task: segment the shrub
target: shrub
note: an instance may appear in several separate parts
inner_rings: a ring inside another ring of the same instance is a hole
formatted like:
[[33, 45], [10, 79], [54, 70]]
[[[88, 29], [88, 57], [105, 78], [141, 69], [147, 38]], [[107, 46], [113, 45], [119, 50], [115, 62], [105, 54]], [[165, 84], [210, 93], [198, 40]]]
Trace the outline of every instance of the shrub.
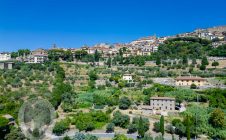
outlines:
[[200, 68], [200, 70], [205, 70], [206, 68], [206, 66], [205, 65], [201, 65]]
[[22, 133], [20, 129], [13, 127], [10, 131], [10, 133], [6, 135], [5, 139], [8, 140], [24, 140], [25, 138], [24, 134]]
[[197, 87], [193, 82], [190, 87], [192, 89], [197, 89]]
[[145, 132], [149, 130], [149, 126], [150, 124], [148, 119], [146, 118], [142, 118], [134, 117], [132, 123], [133, 125], [134, 123], [137, 127], [138, 129], [139, 124], [139, 120], [142, 119], [142, 126]]
[[97, 137], [93, 135], [88, 134], [85, 136], [85, 140], [98, 140], [98, 138]]
[[154, 131], [159, 132], [160, 132], [160, 122], [155, 122], [154, 125]]
[[9, 120], [5, 118], [0, 116], [0, 127], [8, 125], [9, 121]]
[[136, 124], [130, 124], [128, 125], [128, 129], [127, 133], [132, 134], [130, 133], [135, 133], [137, 131], [137, 127]]
[[122, 97], [119, 101], [119, 108], [124, 110], [129, 108], [131, 104], [131, 102], [129, 98], [127, 97]]
[[72, 120], [72, 124], [76, 125], [76, 128], [78, 128], [80, 132], [81, 131], [86, 130], [84, 131], [89, 131], [93, 130], [97, 128], [100, 128], [106, 124], [109, 120], [109, 116], [103, 112], [101, 111], [94, 111], [92, 112], [87, 113], [83, 113], [81, 112], [76, 114]]
[[6, 134], [10, 132], [9, 125], [8, 126], [9, 120], [5, 118], [0, 116], [0, 137], [3, 137], [4, 138]]
[[175, 126], [177, 125], [175, 124], [181, 123], [181, 120], [179, 119], [173, 119], [172, 121], [172, 125]]
[[214, 109], [216, 110], [212, 110], [214, 111], [212, 112], [209, 120], [212, 125], [212, 126], [221, 128], [225, 126], [225, 118], [224, 120], [225, 116], [225, 113], [220, 109]]
[[85, 134], [78, 132], [76, 132], [74, 136], [74, 140], [84, 140], [85, 138]]
[[65, 140], [73, 140], [68, 136], [66, 136], [62, 139]]
[[112, 139], [115, 140], [132, 140], [128, 138], [125, 136], [126, 135], [121, 134], [116, 134], [114, 138]]
[[117, 126], [122, 127], [122, 128], [126, 128], [128, 125], [130, 121], [130, 119], [128, 115], [126, 115], [120, 114], [122, 113], [118, 111], [113, 114], [113, 118], [112, 123], [114, 123], [116, 127]]
[[106, 132], [109, 133], [114, 132], [114, 127], [115, 127], [114, 123], [109, 123], [106, 128]]
[[63, 120], [61, 121], [56, 123], [53, 129], [53, 133], [57, 135], [58, 136], [63, 135], [61, 134], [65, 133], [65, 131], [69, 129], [69, 124], [68, 120]]

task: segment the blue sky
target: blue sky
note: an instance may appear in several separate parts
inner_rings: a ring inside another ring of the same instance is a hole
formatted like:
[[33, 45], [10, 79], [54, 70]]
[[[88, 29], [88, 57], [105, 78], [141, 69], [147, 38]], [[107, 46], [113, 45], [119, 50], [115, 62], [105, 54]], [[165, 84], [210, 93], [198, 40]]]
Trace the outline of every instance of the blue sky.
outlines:
[[191, 31], [197, 28], [202, 28], [220, 25], [226, 25], [226, 0], [141, 0], [0, 0], [0, 51], [14, 51], [21, 48], [35, 49], [40, 47], [44, 48], [48, 48], [55, 43], [60, 47], [71, 47], [75, 48], [80, 47], [85, 44], [90, 45], [103, 42], [109, 43], [124, 42], [129, 42], [140, 37], [152, 35], [163, 36], [177, 34], [177, 33]]

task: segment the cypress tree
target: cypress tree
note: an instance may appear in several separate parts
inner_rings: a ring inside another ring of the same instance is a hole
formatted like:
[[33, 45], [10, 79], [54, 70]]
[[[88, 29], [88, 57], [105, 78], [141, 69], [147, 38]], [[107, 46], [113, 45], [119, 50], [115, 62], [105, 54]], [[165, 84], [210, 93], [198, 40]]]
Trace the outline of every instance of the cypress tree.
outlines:
[[205, 55], [202, 59], [201, 64], [207, 66], [205, 65], [209, 65], [209, 64], [208, 60], [206, 56]]
[[160, 119], [160, 131], [162, 134], [163, 137], [164, 135], [164, 130], [165, 132], [164, 127], [164, 116], [162, 115]]
[[145, 133], [144, 126], [143, 119], [140, 117], [138, 125], [138, 132], [139, 136], [143, 138]]
[[157, 55], [156, 61], [156, 65], [160, 65], [161, 63], [161, 58], [158, 56]]
[[107, 64], [110, 69], [111, 66], [111, 62], [112, 64], [111, 59], [111, 57], [109, 57], [107, 61]]
[[190, 140], [191, 136], [190, 135], [190, 119], [188, 115], [186, 118], [186, 123], [185, 121], [186, 125], [186, 130], [187, 140]]

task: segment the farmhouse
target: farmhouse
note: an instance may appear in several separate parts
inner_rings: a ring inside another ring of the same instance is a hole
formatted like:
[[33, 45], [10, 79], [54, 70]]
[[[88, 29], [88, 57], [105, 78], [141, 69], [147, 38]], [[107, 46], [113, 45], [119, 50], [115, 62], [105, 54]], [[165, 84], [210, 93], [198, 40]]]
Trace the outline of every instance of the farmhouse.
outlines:
[[124, 74], [122, 78], [124, 80], [128, 82], [131, 82], [133, 79], [131, 74]]
[[176, 86], [189, 86], [193, 84], [195, 84], [197, 86], [202, 86], [206, 84], [207, 82], [208, 81], [204, 78], [198, 77], [179, 77], [175, 79], [176, 83], [175, 82]]
[[175, 98], [167, 97], [151, 97], [150, 100], [150, 109], [154, 110], [169, 111], [174, 111], [175, 109]]

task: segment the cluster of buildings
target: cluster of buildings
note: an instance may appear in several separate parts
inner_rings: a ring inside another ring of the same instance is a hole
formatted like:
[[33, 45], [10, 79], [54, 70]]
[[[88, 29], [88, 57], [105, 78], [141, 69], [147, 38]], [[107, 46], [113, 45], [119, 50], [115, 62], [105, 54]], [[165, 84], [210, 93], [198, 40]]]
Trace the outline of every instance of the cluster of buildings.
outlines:
[[126, 44], [126, 48], [128, 48], [127, 54], [125, 54], [126, 56], [135, 55], [142, 55], [140, 56], [150, 55], [152, 53], [157, 51], [158, 50], [158, 46], [166, 40], [168, 38], [158, 38], [155, 36], [148, 36], [150, 37], [141, 38], [137, 40], [135, 40], [128, 44]]
[[0, 69], [12, 69], [14, 64], [15, 59], [17, 61], [29, 63], [41, 63], [45, 62], [48, 58], [48, 55], [47, 50], [42, 49], [38, 49], [33, 51], [30, 54], [17, 57], [18, 58], [14, 59], [11, 57], [11, 53], [5, 52], [0, 53]]
[[94, 54], [96, 50], [100, 53], [101, 53], [103, 58], [114, 57], [118, 54], [119, 54], [120, 49], [123, 50], [123, 57], [136, 56], [142, 56], [149, 55], [152, 53], [157, 51], [158, 49], [159, 44], [163, 43], [167, 38], [158, 38], [155, 36], [148, 36], [150, 37], [141, 38], [137, 40], [135, 40], [129, 43], [116, 43], [111, 45], [109, 44], [103, 43], [97, 44], [92, 47], [84, 46], [79, 49], [69, 49], [73, 52], [80, 50], [83, 50], [87, 51], [88, 54]]
[[209, 40], [212, 40], [213, 41], [212, 44], [213, 47], [218, 47], [220, 45], [226, 44], [226, 26], [217, 26], [217, 27], [202, 29], [196, 29], [195, 31], [191, 32], [184, 33], [176, 35], [177, 36], [172, 36], [175, 37], [197, 37]]
[[[144, 37], [133, 41], [129, 43], [121, 43], [109, 44], [103, 43], [97, 44], [93, 46], [84, 46], [80, 48], [57, 48], [55, 44], [52, 49], [58, 49], [66, 51], [71, 51], [73, 55], [75, 52], [79, 50], [83, 50], [87, 52], [89, 54], [94, 54], [97, 50], [100, 54], [104, 58], [114, 57], [119, 54], [120, 50], [123, 50], [123, 57], [136, 56], [144, 56], [149, 55], [154, 52], [158, 51], [158, 46], [163, 43], [169, 38], [182, 37], [198, 37], [206, 39], [211, 40], [213, 41], [212, 45], [217, 48], [219, 45], [226, 44], [226, 26], [219, 26], [217, 27], [210, 28], [204, 29], [198, 29], [192, 32], [190, 32], [174, 35], [176, 36], [156, 37], [155, 35], [153, 36]], [[48, 55], [47, 50], [42, 49], [38, 49], [33, 51], [28, 55], [21, 56], [17, 58], [17, 60], [29, 63], [41, 63], [47, 60], [48, 59]], [[6, 61], [11, 60], [11, 54], [9, 53], [0, 53], [0, 61]]]
[[47, 50], [39, 48], [40, 49], [37, 49], [33, 51], [30, 52], [30, 54], [17, 57], [16, 60], [27, 63], [41, 63], [45, 62], [48, 58], [48, 54]]
[[48, 54], [46, 50], [42, 49], [39, 49], [32, 51], [30, 55], [28, 55], [25, 61], [25, 62], [30, 63], [42, 63], [48, 59]]

